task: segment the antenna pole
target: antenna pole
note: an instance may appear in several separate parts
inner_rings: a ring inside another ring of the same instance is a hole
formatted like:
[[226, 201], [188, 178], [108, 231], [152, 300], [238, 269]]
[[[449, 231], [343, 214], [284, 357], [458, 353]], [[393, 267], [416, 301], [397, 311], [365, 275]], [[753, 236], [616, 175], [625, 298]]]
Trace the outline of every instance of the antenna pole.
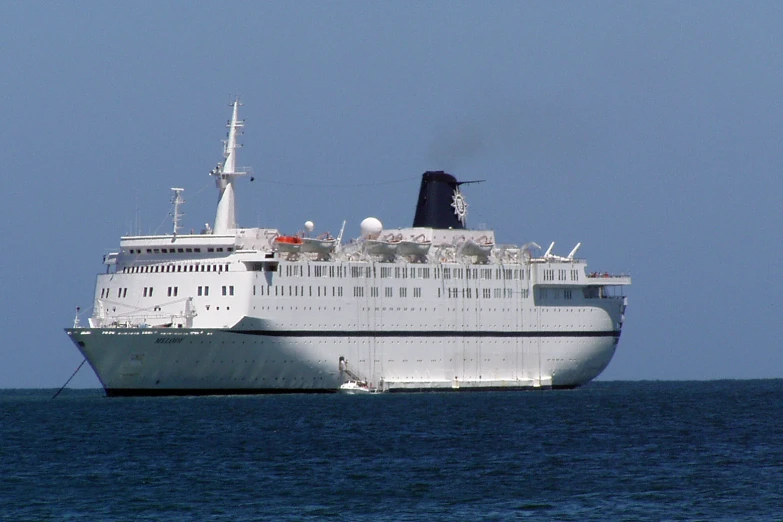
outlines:
[[180, 219], [184, 216], [179, 211], [180, 205], [184, 204], [185, 200], [182, 198], [181, 193], [185, 190], [182, 188], [170, 188], [174, 193], [172, 199], [172, 203], [174, 207], [172, 216], [173, 220], [173, 235], [177, 236], [179, 229], [181, 228]]

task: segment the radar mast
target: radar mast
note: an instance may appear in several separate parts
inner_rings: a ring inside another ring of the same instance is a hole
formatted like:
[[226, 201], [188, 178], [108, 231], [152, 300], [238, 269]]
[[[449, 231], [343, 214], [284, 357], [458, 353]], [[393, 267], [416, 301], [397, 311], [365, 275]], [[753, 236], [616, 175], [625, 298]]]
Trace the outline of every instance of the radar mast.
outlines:
[[170, 188], [175, 193], [172, 197], [172, 203], [174, 207], [172, 215], [173, 223], [173, 235], [177, 235], [180, 228], [181, 228], [180, 221], [183, 216], [179, 211], [180, 206], [185, 203], [185, 201], [180, 194], [185, 190], [182, 188]]
[[236, 169], [236, 150], [242, 146], [237, 143], [237, 136], [241, 134], [241, 130], [244, 125], [244, 121], [238, 119], [238, 108], [241, 104], [237, 98], [230, 104], [233, 108], [231, 120], [227, 123], [228, 131], [227, 138], [224, 142], [224, 161], [216, 166], [210, 173], [215, 179], [219, 194], [214, 229], [214, 234], [224, 234], [231, 230], [236, 228], [234, 182], [235, 178], [247, 174], [246, 169]]

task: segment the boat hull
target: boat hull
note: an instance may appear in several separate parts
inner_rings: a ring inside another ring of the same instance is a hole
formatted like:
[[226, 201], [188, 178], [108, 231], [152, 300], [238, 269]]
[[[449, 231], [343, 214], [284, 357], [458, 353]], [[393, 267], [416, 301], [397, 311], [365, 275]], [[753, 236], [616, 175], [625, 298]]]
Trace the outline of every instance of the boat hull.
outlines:
[[603, 371], [615, 352], [620, 331], [536, 332], [465, 332], [463, 336], [442, 332], [329, 332], [254, 330], [143, 328], [79, 328], [66, 331], [91, 365], [109, 396], [245, 394], [268, 393], [333, 393], [346, 380], [339, 364], [340, 357], [350, 362], [351, 369], [383, 391], [461, 391], [554, 388], [572, 388], [590, 381]]

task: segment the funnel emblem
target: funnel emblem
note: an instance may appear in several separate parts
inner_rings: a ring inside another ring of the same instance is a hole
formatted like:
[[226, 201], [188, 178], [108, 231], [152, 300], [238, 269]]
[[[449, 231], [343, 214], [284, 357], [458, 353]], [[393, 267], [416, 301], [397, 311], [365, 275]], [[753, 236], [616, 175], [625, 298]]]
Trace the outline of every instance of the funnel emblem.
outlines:
[[454, 213], [464, 227], [466, 223], [467, 211], [468, 204], [467, 204], [458, 187], [454, 191], [452, 198], [452, 203], [451, 205], [454, 209]]

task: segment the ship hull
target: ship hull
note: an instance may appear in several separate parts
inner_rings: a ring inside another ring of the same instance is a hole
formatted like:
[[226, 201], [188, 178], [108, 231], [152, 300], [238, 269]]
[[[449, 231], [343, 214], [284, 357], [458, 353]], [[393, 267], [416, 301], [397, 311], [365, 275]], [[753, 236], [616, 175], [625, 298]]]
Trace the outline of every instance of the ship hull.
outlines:
[[478, 391], [577, 387], [595, 378], [608, 364], [615, 352], [620, 331], [552, 331], [444, 332], [422, 331], [417, 332], [373, 331], [339, 332], [226, 329], [118, 328], [79, 328], [66, 331], [92, 367], [109, 396], [208, 395], [279, 393], [333, 393], [346, 379], [341, 359], [351, 371], [386, 391]]

